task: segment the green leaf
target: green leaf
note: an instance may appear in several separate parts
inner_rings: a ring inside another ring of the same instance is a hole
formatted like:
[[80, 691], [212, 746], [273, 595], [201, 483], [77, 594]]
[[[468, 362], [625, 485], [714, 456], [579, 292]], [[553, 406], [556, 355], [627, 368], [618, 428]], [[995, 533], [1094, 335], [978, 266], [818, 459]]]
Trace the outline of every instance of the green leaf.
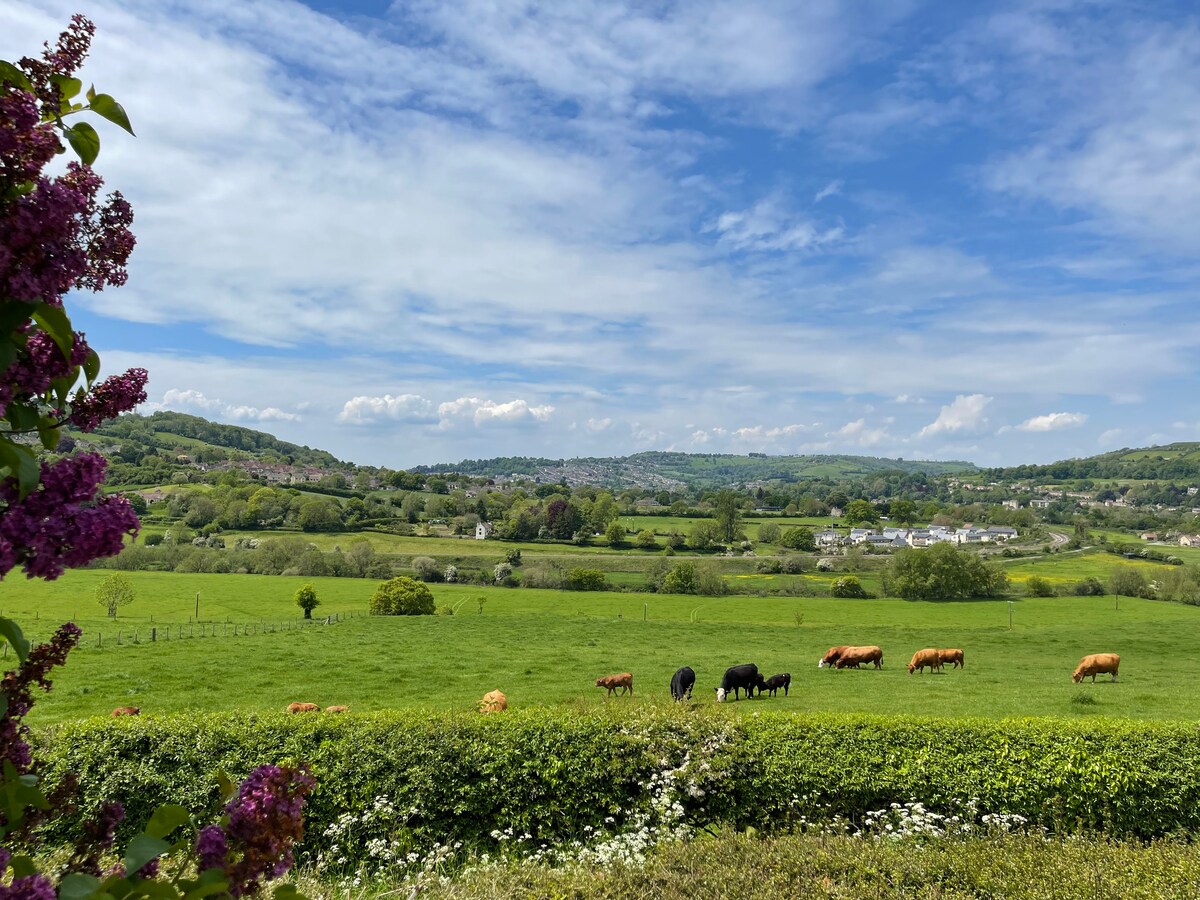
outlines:
[[121, 127], [130, 134], [135, 136], [127, 115], [121, 104], [108, 94], [98, 94], [91, 98], [90, 109], [109, 121]]
[[74, 343], [74, 333], [70, 319], [63, 308], [51, 306], [43, 302], [38, 304], [32, 312], [32, 316], [39, 325], [56, 343], [66, 359], [70, 358]]
[[294, 884], [290, 883], [284, 883], [277, 886], [272, 894], [273, 900], [307, 900], [306, 896], [297, 890]]
[[18, 68], [14, 65], [4, 60], [0, 60], [0, 83], [7, 83], [27, 92], [32, 92], [32, 87], [26, 75]]
[[51, 451], [55, 449], [61, 439], [61, 432], [60, 427], [54, 426], [39, 425], [38, 430], [39, 437], [43, 448]]
[[6, 371], [17, 358], [18, 352], [10, 337], [0, 337], [0, 371]]
[[9, 472], [17, 481], [19, 494], [22, 498], [36, 488], [40, 480], [40, 467], [33, 451], [26, 446], [17, 444], [6, 438], [0, 437], [0, 468], [7, 468]]
[[64, 126], [64, 132], [68, 141], [83, 163], [90, 165], [98, 157], [100, 146], [99, 136], [94, 127], [85, 122], [79, 122], [70, 127]]
[[233, 797], [237, 790], [238, 784], [231, 779], [224, 771], [218, 771], [216, 776], [222, 801], [227, 801]]
[[125, 864], [127, 874], [132, 875], [142, 868], [145, 864], [161, 856], [170, 849], [169, 843], [162, 839], [143, 833], [135, 836], [130, 842], [126, 849]]
[[190, 815], [187, 809], [175, 804], [165, 804], [155, 809], [145, 829], [145, 833], [155, 838], [165, 838], [179, 827], [190, 822]]
[[7, 618], [0, 617], [0, 636], [12, 645], [19, 661], [24, 662], [28, 655], [31, 645], [15, 621]]
[[220, 869], [209, 869], [199, 875], [197, 879], [193, 881], [182, 880], [178, 883], [183, 894], [184, 900], [200, 900], [204, 898], [225, 893], [228, 888], [228, 881]]
[[82, 81], [78, 79], [63, 75], [59, 73], [54, 73], [49, 76], [49, 81], [58, 88], [59, 94], [63, 100], [69, 100], [79, 94], [82, 89]]
[[99, 373], [101, 365], [99, 355], [91, 349], [83, 365], [83, 369], [89, 388]]
[[90, 85], [86, 94], [87, 98], [90, 102], [96, 95], [94, 84]]
[[101, 888], [101, 881], [94, 876], [82, 873], [76, 872], [70, 874], [63, 878], [59, 885], [58, 892], [58, 900], [83, 900], [92, 896]]
[[10, 864], [13, 870], [13, 876], [18, 878], [30, 876], [37, 873], [37, 869], [32, 859], [27, 855], [20, 855], [10, 858]]

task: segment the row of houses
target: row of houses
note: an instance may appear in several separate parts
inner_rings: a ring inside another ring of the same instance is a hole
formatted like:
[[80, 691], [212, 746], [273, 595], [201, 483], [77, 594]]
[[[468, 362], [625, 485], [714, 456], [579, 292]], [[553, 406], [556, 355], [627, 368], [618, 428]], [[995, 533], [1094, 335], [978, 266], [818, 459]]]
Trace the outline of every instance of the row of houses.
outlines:
[[962, 545], [977, 544], [1006, 541], [1017, 536], [1017, 529], [1009, 526], [992, 525], [986, 528], [971, 526], [960, 528], [933, 526], [927, 529], [909, 529], [894, 527], [885, 527], [880, 530], [861, 528], [853, 528], [847, 536], [833, 530], [816, 533], [815, 537], [819, 546], [828, 547], [850, 544], [886, 549], [926, 547], [936, 543], [948, 543]]

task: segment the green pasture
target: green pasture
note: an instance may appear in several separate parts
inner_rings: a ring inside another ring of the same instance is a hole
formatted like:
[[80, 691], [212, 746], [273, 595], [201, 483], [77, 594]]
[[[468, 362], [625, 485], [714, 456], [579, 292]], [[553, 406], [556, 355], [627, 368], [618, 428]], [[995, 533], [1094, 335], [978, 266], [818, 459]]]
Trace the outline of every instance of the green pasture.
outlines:
[[1165, 563], [1140, 559], [1129, 559], [1120, 555], [1097, 550], [1053, 554], [1046, 556], [1002, 561], [1003, 569], [1012, 582], [1022, 582], [1031, 576], [1039, 576], [1054, 584], [1069, 584], [1092, 576], [1104, 581], [1119, 567], [1134, 567], [1150, 579], [1172, 567]]
[[[1200, 708], [1193, 686], [1200, 677], [1200, 608], [1123, 598], [1117, 610], [1111, 597], [920, 603], [890, 600], [731, 596], [722, 598], [612, 593], [589, 593], [434, 585], [438, 605], [458, 610], [452, 617], [372, 618], [364, 615], [374, 581], [129, 572], [139, 599], [113, 624], [89, 597], [104, 572], [80, 571], [53, 582], [7, 581], [0, 590], [0, 610], [41, 636], [56, 622], [76, 616], [85, 640], [31, 718], [42, 723], [105, 713], [119, 705], [136, 705], [155, 712], [279, 709], [293, 701], [348, 705], [362, 711], [401, 707], [466, 709], [488, 690], [502, 689], [516, 705], [600, 704], [607, 701], [592, 683], [599, 674], [633, 671], [637, 696], [607, 702], [667, 703], [670, 675], [681, 665], [692, 665], [698, 677], [695, 702], [709, 703], [726, 666], [754, 661], [766, 675], [787, 671], [794, 677], [790, 696], [742, 702], [736, 708], [984, 716], [1108, 716], [1145, 719], [1193, 719]], [[202, 622], [259, 622], [249, 634], [185, 637], [146, 641], [149, 615], [157, 628], [188, 621], [200, 590]], [[883, 670], [817, 670], [816, 661], [830, 645], [880, 644], [886, 657]], [[914, 650], [929, 646], [962, 647], [966, 669], [909, 676], [903, 667]], [[1069, 675], [1082, 654], [1115, 651], [1123, 657], [1120, 681], [1073, 685]], [[306, 580], [314, 581], [323, 604], [315, 614], [356, 613], [334, 624], [300, 623], [291, 595]], [[130, 644], [128, 628], [139, 627], [142, 642]], [[291, 630], [258, 631], [286, 621]], [[114, 641], [116, 627], [126, 630], [120, 647]], [[1179, 652], [1163, 652], [1166, 636]]]

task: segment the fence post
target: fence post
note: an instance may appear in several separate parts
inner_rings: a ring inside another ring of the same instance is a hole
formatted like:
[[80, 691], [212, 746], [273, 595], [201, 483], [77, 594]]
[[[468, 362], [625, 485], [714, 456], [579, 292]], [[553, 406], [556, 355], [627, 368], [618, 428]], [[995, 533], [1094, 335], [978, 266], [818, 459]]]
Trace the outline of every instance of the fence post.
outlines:
[[151, 634], [151, 641], [156, 643], [157, 637], [157, 629], [152, 627]]
[[139, 643], [139, 629], [135, 628], [134, 643]]
[[119, 646], [121, 643], [121, 631], [119, 628], [116, 641]]

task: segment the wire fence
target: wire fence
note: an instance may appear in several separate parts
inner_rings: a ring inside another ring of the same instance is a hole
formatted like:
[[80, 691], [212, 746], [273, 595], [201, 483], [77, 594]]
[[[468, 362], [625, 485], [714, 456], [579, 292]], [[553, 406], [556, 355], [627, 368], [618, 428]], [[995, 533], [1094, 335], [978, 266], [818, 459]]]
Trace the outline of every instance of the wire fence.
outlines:
[[[223, 622], [190, 622], [185, 624], [155, 623], [110, 627], [106, 630], [102, 627], [86, 627], [78, 649], [111, 647], [206, 638], [235, 637], [271, 634], [293, 633], [319, 626], [336, 624], [355, 617], [356, 613], [352, 611], [335, 613], [310, 619], [291, 619], [275, 621], [235, 622], [228, 619]], [[0, 658], [7, 658], [9, 651], [9, 644], [5, 640]]]

